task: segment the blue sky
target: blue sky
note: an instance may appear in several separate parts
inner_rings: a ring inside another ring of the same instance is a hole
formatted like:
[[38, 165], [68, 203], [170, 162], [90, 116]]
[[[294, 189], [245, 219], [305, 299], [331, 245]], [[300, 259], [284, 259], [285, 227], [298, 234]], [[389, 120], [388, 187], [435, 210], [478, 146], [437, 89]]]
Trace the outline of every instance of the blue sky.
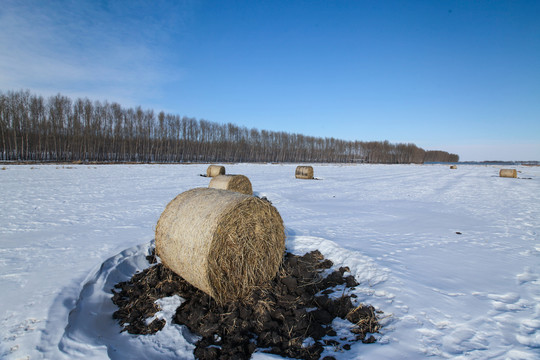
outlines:
[[540, 160], [540, 1], [330, 1], [45, 1], [1, 0], [0, 13], [0, 87], [2, 91], [26, 89], [44, 96], [56, 94], [114, 102], [222, 123], [230, 122], [246, 127], [299, 133], [315, 136], [368, 141], [412, 142], [428, 150], [443, 150], [459, 154], [462, 160]]

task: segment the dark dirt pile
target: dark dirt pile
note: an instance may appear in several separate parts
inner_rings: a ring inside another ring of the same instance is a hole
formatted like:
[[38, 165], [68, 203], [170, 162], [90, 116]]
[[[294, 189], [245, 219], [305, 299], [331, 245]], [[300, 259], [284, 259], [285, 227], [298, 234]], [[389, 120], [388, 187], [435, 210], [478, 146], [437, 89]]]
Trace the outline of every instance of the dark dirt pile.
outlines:
[[[153, 302], [160, 298], [177, 295], [185, 299], [176, 312], [173, 322], [185, 325], [194, 333], [201, 337], [196, 345], [195, 357], [199, 359], [249, 359], [256, 348], [290, 358], [319, 359], [325, 347], [333, 347], [336, 351], [349, 350], [352, 343], [359, 341], [370, 343], [376, 341], [372, 334], [380, 329], [376, 311], [371, 305], [353, 305], [354, 294], [349, 295], [345, 288], [354, 288], [358, 284], [352, 275], [346, 275], [348, 268], [331, 271], [332, 262], [324, 258], [318, 250], [301, 256], [286, 253], [281, 269], [269, 288], [257, 290], [248, 301], [220, 306], [208, 296], [159, 263], [135, 275], [129, 281], [116, 284], [112, 301], [120, 308], [113, 314], [125, 331], [134, 334], [152, 334], [162, 329], [166, 320], [155, 320], [147, 326], [145, 321], [161, 309]], [[332, 326], [334, 318], [347, 319], [351, 324], [351, 336], [339, 336]], [[150, 263], [156, 263], [155, 254], [147, 256]], [[329, 297], [335, 290], [340, 292]]]

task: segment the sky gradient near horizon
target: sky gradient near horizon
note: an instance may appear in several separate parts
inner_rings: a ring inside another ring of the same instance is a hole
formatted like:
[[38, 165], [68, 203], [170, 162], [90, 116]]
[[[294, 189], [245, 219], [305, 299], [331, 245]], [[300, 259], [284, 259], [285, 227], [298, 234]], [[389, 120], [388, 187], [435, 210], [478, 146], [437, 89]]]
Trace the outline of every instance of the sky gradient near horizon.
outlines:
[[136, 106], [221, 123], [232, 123], [246, 127], [352, 140], [413, 143], [427, 150], [443, 150], [460, 155], [460, 160], [540, 160], [540, 1], [375, 1], [280, 1], [187, 1], [0, 0], [0, 91], [25, 90], [44, 96], [57, 94], [119, 103], [126, 107]]

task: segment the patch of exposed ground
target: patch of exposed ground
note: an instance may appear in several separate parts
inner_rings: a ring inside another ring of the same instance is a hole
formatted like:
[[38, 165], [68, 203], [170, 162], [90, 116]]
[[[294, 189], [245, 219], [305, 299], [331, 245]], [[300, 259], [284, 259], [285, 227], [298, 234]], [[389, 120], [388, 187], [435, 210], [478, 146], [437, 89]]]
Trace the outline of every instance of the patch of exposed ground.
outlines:
[[[319, 359], [325, 347], [331, 347], [336, 350], [349, 350], [352, 343], [360, 341], [366, 343], [374, 342], [375, 338], [371, 334], [379, 331], [378, 313], [372, 306], [355, 303], [356, 296], [349, 291], [359, 284], [345, 266], [335, 270], [331, 261], [324, 258], [318, 250], [300, 256], [286, 253], [280, 271], [268, 288], [256, 290], [248, 301], [220, 306], [212, 298], [191, 285], [157, 261], [153, 253], [146, 258], [154, 265], [135, 275], [128, 281], [116, 284], [112, 301], [120, 308], [113, 315], [119, 322], [124, 331], [134, 334], [152, 334], [162, 329], [166, 320], [156, 319], [147, 324], [147, 320], [160, 310], [155, 301], [164, 297], [178, 295], [185, 300], [177, 309], [173, 322], [186, 326], [199, 337], [194, 354], [197, 359], [249, 359], [256, 349], [290, 358]], [[343, 335], [342, 329], [333, 329], [333, 322], [337, 317], [350, 323], [349, 335]]]

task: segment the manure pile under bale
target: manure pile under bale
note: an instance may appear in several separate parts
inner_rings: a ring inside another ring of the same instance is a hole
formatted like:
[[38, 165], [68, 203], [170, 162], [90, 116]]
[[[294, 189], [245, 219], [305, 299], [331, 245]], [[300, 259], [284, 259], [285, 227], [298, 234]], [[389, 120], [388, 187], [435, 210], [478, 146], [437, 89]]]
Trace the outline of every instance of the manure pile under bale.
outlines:
[[499, 173], [499, 177], [517, 178], [517, 170], [515, 169], [501, 169]]
[[356, 343], [372, 343], [377, 340], [372, 334], [378, 332], [381, 327], [379, 320], [382, 312], [358, 301], [355, 288], [359, 285], [347, 267], [334, 267], [332, 262], [315, 250], [302, 256], [286, 253], [280, 270], [267, 289], [256, 289], [249, 301], [228, 303], [220, 305], [159, 262], [153, 251], [146, 258], [152, 266], [134, 275], [129, 281], [119, 283], [114, 286], [112, 301], [119, 307], [113, 315], [124, 331], [134, 334], [153, 334], [163, 329], [167, 321], [154, 316], [161, 309], [155, 300], [176, 295], [184, 299], [172, 318], [172, 324], [185, 325], [190, 331], [198, 336], [193, 354], [196, 359], [203, 360], [230, 359], [249, 360], [254, 351], [307, 360], [335, 360], [331, 353], [341, 353], [339, 358], [345, 358], [343, 353]]
[[277, 274], [285, 249], [285, 237], [282, 219], [278, 212], [268, 201], [235, 192], [211, 188], [196, 188], [180, 194], [167, 205], [156, 226], [156, 251], [164, 265], [193, 285], [211, 296], [219, 303], [244, 299], [250, 295], [255, 288], [262, 287]]
[[313, 167], [311, 166], [297, 166], [295, 173], [295, 177], [298, 179], [312, 179], [314, 178], [314, 174]]
[[209, 188], [213, 188], [225, 190], [234, 191], [244, 194], [249, 195], [253, 194], [252, 188], [252, 184], [246, 176], [242, 175], [218, 175], [211, 180], [209, 184]]
[[224, 175], [225, 173], [225, 168], [224, 166], [214, 165], [210, 165], [207, 169], [207, 177], [214, 177], [220, 175]]

